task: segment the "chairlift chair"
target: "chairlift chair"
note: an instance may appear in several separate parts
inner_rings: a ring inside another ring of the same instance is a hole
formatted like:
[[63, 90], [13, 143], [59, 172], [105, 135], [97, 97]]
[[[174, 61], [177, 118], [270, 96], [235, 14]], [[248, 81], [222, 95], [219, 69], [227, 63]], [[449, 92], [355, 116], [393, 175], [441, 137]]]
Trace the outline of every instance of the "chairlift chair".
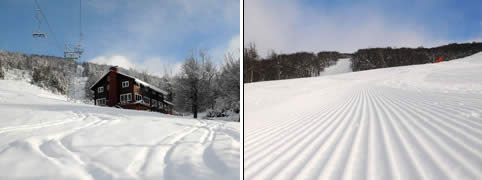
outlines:
[[41, 38], [45, 39], [46, 38], [48, 34], [46, 33], [41, 33], [41, 29], [42, 19], [40, 16], [41, 11], [38, 7], [38, 9], [36, 9], [35, 13], [35, 17], [37, 21], [38, 25], [38, 27], [37, 32], [33, 32], [32, 34], [33, 38]]
[[32, 34], [33, 38], [41, 38], [45, 39], [46, 38], [48, 34], [46, 33], [33, 32]]

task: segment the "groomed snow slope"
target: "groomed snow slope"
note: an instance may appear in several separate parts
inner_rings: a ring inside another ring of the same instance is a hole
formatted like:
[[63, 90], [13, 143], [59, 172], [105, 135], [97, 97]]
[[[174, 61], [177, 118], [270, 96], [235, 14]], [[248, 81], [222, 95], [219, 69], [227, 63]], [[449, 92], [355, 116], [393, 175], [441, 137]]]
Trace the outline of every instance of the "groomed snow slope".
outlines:
[[0, 179], [153, 179], [239, 179], [240, 163], [239, 123], [222, 121], [208, 121], [177, 117], [151, 112], [144, 112], [70, 103], [60, 96], [53, 95], [25, 82], [10, 80], [0, 80]]
[[365, 179], [376, 180], [398, 179], [471, 180], [482, 180], [482, 52], [469, 57], [448, 62], [381, 69], [321, 77], [245, 84], [245, 120], [244, 161], [245, 179]]

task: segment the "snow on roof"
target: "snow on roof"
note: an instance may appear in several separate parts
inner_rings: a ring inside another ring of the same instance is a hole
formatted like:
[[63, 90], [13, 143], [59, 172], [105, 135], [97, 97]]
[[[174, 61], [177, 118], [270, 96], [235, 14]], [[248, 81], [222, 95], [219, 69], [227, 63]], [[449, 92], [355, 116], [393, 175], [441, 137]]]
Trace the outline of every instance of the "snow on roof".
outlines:
[[153, 90], [161, 93], [165, 95], [169, 94], [165, 91], [158, 88], [143, 81], [139, 79], [125, 74], [119, 72], [117, 73], [131, 78], [135, 80], [136, 83], [141, 84], [146, 87], [153, 89]]
[[141, 80], [137, 79], [135, 79], [135, 82], [143, 85], [144, 86], [148, 87], [154, 90], [155, 91], [159, 92], [165, 95], [169, 94], [167, 92], [160, 89], [145, 82]]
[[[139, 79], [129, 75], [118, 72], [117, 72], [118, 74], [134, 79], [136, 83], [141, 84], [146, 87], [150, 88], [155, 91], [156, 91], [165, 95], [167, 95], [169, 94], [165, 91], [158, 88], [143, 81]], [[111, 71], [108, 72], [95, 82], [90, 88], [91, 89], [102, 79], [107, 75], [109, 75], [107, 74]]]
[[165, 103], [169, 104], [174, 106], [175, 105], [171, 102], [164, 100]]

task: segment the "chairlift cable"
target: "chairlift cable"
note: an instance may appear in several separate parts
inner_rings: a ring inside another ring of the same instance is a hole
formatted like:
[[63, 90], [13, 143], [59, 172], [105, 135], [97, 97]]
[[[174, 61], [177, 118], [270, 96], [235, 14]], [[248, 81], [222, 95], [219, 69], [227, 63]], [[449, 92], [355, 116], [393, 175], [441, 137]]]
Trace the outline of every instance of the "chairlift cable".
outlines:
[[37, 0], [34, 0], [35, 3], [37, 7], [40, 11], [40, 13], [45, 21], [49, 29], [52, 34], [57, 46], [57, 49], [58, 47], [61, 52], [62, 50], [61, 46], [59, 46], [60, 44], [57, 39], [55, 33], [48, 22], [47, 18], [46, 17], [43, 12], [43, 11], [40, 6]]

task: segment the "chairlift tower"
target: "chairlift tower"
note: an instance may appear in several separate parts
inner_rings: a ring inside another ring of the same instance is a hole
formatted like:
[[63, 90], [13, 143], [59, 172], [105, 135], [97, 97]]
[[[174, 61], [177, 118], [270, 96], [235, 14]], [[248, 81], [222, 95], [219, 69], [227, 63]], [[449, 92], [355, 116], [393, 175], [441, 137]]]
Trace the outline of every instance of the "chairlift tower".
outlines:
[[[80, 23], [79, 30], [80, 38], [78, 43], [65, 43], [64, 57], [66, 58], [70, 58], [77, 62], [78, 64], [78, 61], [81, 57], [84, 51], [84, 50], [81, 45], [83, 33], [82, 32], [82, 0], [79, 0], [79, 25]], [[49, 29], [53, 35], [54, 40], [56, 41], [59, 46], [57, 47], [60, 47], [53, 31], [49, 24], [47, 19], [42, 10], [37, 0], [33, 0], [37, 8], [35, 12], [35, 18], [37, 21], [38, 27], [37, 31], [33, 32], [32, 33], [32, 37], [35, 39], [46, 39], [48, 34], [46, 33], [42, 33], [41, 30], [41, 24], [45, 21], [49, 28]]]
[[79, 61], [78, 61], [81, 57], [84, 51], [84, 50], [81, 45], [82, 39], [83, 39], [82, 26], [82, 0], [79, 0], [79, 42], [77, 43], [65, 43], [65, 47], [64, 56], [65, 58], [69, 58], [73, 59], [76, 63], [79, 63]]
[[32, 32], [32, 37], [35, 39], [41, 38], [43, 39], [47, 38], [48, 33], [42, 33], [41, 30], [42, 19], [41, 16], [41, 9], [39, 8], [37, 8], [35, 12], [35, 19], [36, 19], [38, 24], [38, 28], [36, 32]]
[[83, 49], [81, 46], [81, 45], [80, 41], [79, 43], [65, 43], [65, 47], [64, 56], [66, 58], [70, 58], [77, 62], [77, 60], [81, 58], [82, 55], [84, 50]]

